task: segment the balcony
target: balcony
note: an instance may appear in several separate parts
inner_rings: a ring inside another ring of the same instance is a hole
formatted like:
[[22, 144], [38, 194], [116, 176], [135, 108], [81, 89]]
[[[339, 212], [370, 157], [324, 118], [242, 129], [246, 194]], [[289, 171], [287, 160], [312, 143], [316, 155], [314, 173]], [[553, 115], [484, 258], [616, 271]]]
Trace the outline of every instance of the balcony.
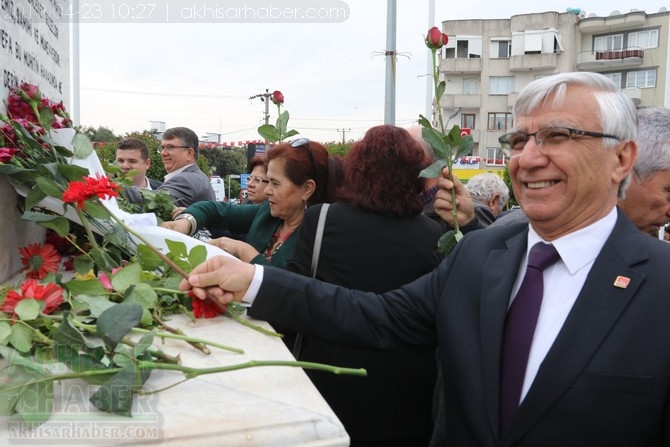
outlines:
[[628, 13], [612, 15], [605, 17], [587, 17], [579, 20], [578, 25], [579, 32], [583, 34], [591, 34], [618, 31], [644, 27], [646, 22], [647, 14], [643, 11], [632, 11]]
[[509, 70], [513, 72], [556, 69], [558, 60], [556, 53], [543, 53], [541, 54], [533, 54], [515, 55], [510, 57], [509, 66]]
[[615, 69], [621, 69], [637, 67], [643, 64], [645, 54], [643, 49], [639, 48], [628, 48], [628, 49], [604, 51], [587, 51], [578, 54], [577, 69], [583, 71], [603, 71]]
[[445, 94], [442, 98], [440, 103], [442, 107], [446, 109], [461, 108], [470, 109], [477, 108], [481, 108], [481, 95], [477, 94], [468, 95], [460, 94]]
[[443, 58], [440, 65], [440, 71], [448, 73], [463, 74], [480, 74], [482, 71], [482, 58]]

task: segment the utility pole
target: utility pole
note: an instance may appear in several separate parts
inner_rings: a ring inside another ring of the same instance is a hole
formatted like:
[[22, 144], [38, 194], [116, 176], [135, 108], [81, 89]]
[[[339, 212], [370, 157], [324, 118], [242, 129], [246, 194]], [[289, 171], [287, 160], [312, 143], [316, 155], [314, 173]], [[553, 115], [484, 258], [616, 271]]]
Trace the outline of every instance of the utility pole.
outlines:
[[262, 102], [265, 102], [265, 111], [264, 120], [266, 125], [268, 125], [270, 116], [269, 111], [269, 104], [270, 100], [269, 99], [272, 95], [273, 94], [268, 91], [266, 88], [265, 93], [260, 93], [249, 97], [249, 100], [257, 98], [260, 98]]
[[396, 47], [396, 0], [387, 0], [387, 32], [385, 56], [386, 60], [385, 87], [385, 109], [384, 124], [395, 125], [395, 112], [396, 102], [395, 79]]
[[342, 133], [342, 144], [345, 144], [345, 136], [346, 132], [348, 132], [352, 130], [350, 129], [337, 129], [338, 132]]

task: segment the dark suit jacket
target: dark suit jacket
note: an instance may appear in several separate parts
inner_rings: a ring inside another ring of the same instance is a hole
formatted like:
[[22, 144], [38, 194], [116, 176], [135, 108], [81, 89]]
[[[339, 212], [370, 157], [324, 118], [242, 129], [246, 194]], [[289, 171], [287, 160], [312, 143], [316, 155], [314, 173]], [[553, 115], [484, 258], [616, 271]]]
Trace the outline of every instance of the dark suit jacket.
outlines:
[[160, 181], [152, 178], [149, 178], [147, 177], [149, 184], [150, 185], [152, 190], [155, 190], [159, 188], [159, 187], [164, 183]]
[[[364, 294], [298, 276], [289, 278], [287, 272], [265, 269], [264, 281], [249, 314], [257, 318], [273, 318], [295, 326], [296, 330], [353, 345], [396, 349], [439, 345], [440, 362], [443, 369], [446, 404], [446, 432], [448, 445], [461, 447], [526, 446], [586, 446], [591, 447], [670, 446], [670, 274], [670, 246], [642, 233], [620, 213], [614, 229], [597, 258], [576, 301], [507, 432], [499, 433], [499, 389], [502, 338], [507, 306], [527, 242], [527, 225], [511, 225], [466, 235], [451, 254], [435, 271], [400, 289], [382, 295]], [[631, 279], [627, 287], [614, 286], [617, 276]]]
[[211, 186], [209, 178], [201, 171], [197, 164], [188, 166], [185, 170], [166, 181], [162, 185], [157, 188], [158, 191], [167, 190], [172, 197], [176, 207], [185, 207], [200, 201], [213, 201], [216, 199], [214, 190]]
[[[305, 371], [342, 422], [354, 442], [363, 440], [392, 441], [415, 439], [414, 445], [426, 445], [432, 428], [431, 413], [432, 392], [436, 377], [435, 350], [431, 347], [402, 352], [393, 352], [347, 347], [312, 337], [304, 337], [299, 360], [353, 367], [365, 367], [369, 375], [364, 379], [310, 370]], [[442, 232], [440, 226], [424, 215], [402, 218], [385, 217], [366, 211], [356, 209], [345, 203], [333, 203], [329, 210], [324, 231], [320, 259], [316, 275], [318, 279], [343, 286], [381, 293], [401, 286], [434, 269], [443, 257], [437, 254], [437, 242]], [[298, 243], [286, 268], [311, 277], [311, 262], [317, 223], [322, 205], [315, 205], [308, 209], [298, 235]]]

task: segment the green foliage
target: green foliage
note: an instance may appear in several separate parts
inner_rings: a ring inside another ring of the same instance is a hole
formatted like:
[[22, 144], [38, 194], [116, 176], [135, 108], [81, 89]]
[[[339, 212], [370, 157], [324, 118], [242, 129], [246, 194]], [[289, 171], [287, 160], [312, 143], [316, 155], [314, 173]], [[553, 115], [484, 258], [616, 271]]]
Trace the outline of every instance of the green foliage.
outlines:
[[208, 163], [209, 166], [214, 169], [212, 175], [217, 175], [224, 178], [230, 174], [238, 175], [247, 172], [247, 159], [244, 148], [235, 147], [230, 149], [215, 148], [202, 150], [201, 154]]
[[[123, 138], [135, 138], [141, 140], [147, 145], [151, 162], [150, 168], [147, 172], [148, 177], [162, 181], [166, 174], [161, 157], [158, 151], [161, 144], [160, 140], [156, 139], [154, 135], [146, 131], [144, 132], [135, 132], [126, 134]], [[111, 165], [115, 164], [116, 156], [116, 141], [112, 141], [101, 145], [95, 149], [101, 162], [106, 163]]]
[[509, 190], [509, 195], [508, 208], [512, 208], [514, 206], [518, 206], [518, 202], [515, 197], [509, 172], [509, 164], [506, 164], [503, 174], [503, 180], [507, 186]]
[[324, 144], [330, 156], [346, 156], [349, 152], [353, 144], [353, 141], [350, 141], [346, 143], [336, 142], [330, 142], [324, 143]]

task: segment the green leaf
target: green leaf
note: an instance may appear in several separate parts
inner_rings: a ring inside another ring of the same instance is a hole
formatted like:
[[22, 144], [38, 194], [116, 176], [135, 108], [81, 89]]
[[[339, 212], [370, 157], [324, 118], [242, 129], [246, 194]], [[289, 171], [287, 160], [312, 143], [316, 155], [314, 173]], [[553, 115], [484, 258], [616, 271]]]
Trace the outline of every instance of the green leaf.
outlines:
[[299, 132], [293, 129], [288, 131], [282, 135], [282, 140], [284, 140], [298, 134]]
[[169, 251], [169, 254], [175, 257], [176, 259], [181, 258], [187, 258], [187, 249], [185, 243], [181, 242], [177, 242], [165, 239], [165, 241]]
[[73, 263], [75, 271], [80, 274], [83, 275], [87, 273], [92, 270], [95, 264], [92, 258], [86, 254], [82, 254], [75, 257]]
[[7, 341], [11, 333], [11, 326], [8, 322], [4, 321], [0, 321], [0, 345], [4, 345], [6, 341]]
[[448, 255], [453, 249], [456, 245], [458, 241], [462, 238], [462, 232], [455, 232], [454, 230], [450, 230], [443, 234], [438, 241], [438, 251], [444, 255]]
[[0, 163], [0, 174], [8, 175], [13, 176], [14, 174], [26, 172], [27, 170], [23, 168], [15, 166], [10, 164], [6, 164]]
[[[439, 99], [442, 98], [443, 95], [446, 87], [446, 83], [442, 80], [438, 85], [435, 95], [435, 96], [438, 100], [438, 104], [439, 103]], [[451, 119], [459, 113], [459, 109], [455, 109], [450, 116], [449, 119]]]
[[21, 218], [23, 220], [37, 223], [50, 222], [63, 217], [41, 213], [26, 211], [28, 212], [24, 212]]
[[29, 210], [36, 206], [40, 201], [47, 197], [47, 194], [38, 187], [33, 187], [29, 192], [26, 197], [26, 203], [25, 207]]
[[110, 213], [102, 204], [97, 197], [93, 199], [89, 199], [85, 201], [86, 210], [86, 214], [93, 218], [105, 220], [110, 218]]
[[139, 284], [140, 281], [141, 267], [138, 263], [131, 263], [121, 269], [111, 276], [111, 284], [116, 291], [123, 293], [131, 286]]
[[151, 325], [153, 321], [150, 309], [156, 308], [158, 303], [158, 296], [154, 289], [149, 284], [140, 283], [129, 289], [123, 302], [126, 303], [135, 303], [141, 306], [143, 310], [141, 319], [140, 321], [142, 326], [147, 326]]
[[24, 388], [20, 398], [16, 405], [15, 410], [26, 424], [27, 428], [32, 429], [47, 421], [53, 411], [54, 396], [53, 391], [53, 381], [35, 383], [28, 385]]
[[81, 159], [88, 157], [92, 152], [93, 154], [94, 149], [88, 137], [84, 134], [76, 133], [72, 141], [72, 145], [74, 148], [74, 157]]
[[20, 301], [16, 306], [14, 311], [19, 318], [24, 321], [30, 321], [35, 319], [39, 316], [40, 312], [40, 303], [36, 300], [27, 298]]
[[32, 340], [33, 336], [32, 329], [22, 324], [16, 324], [12, 326], [11, 333], [9, 337], [9, 341], [12, 346], [18, 351], [24, 353], [28, 353], [32, 347]]
[[199, 265], [205, 262], [207, 255], [207, 251], [205, 245], [199, 245], [194, 247], [193, 247], [189, 253], [189, 263], [192, 269]]
[[104, 311], [115, 305], [115, 303], [111, 302], [107, 297], [101, 296], [91, 296], [81, 295], [74, 298], [75, 301], [86, 304], [86, 307], [89, 311], [91, 316], [95, 318], [99, 317]]
[[56, 218], [50, 221], [42, 222], [37, 223], [42, 227], [54, 230], [59, 236], [64, 237], [69, 233], [70, 229], [70, 225], [68, 219], [64, 217], [60, 216], [55, 216]]
[[54, 112], [50, 109], [45, 107], [40, 110], [38, 119], [41, 127], [47, 132], [51, 131], [52, 126], [55, 116]]
[[447, 146], [442, 136], [439, 132], [432, 128], [428, 128], [424, 127], [422, 130], [422, 138], [429, 144], [430, 144], [438, 158], [446, 159], [450, 158]]
[[164, 261], [152, 250], [145, 245], [140, 243], [137, 248], [138, 256], [138, 260], [142, 266], [143, 270], [153, 271], [164, 265]]
[[276, 127], [280, 136], [284, 135], [286, 133], [288, 121], [289, 121], [289, 112], [285, 110], [285, 111], [281, 112], [278, 117], [276, 121]]
[[88, 169], [76, 165], [70, 164], [58, 164], [58, 172], [69, 181], [82, 181], [84, 177], [90, 175]]
[[258, 127], [257, 131], [266, 141], [271, 142], [276, 142], [280, 140], [280, 132], [275, 126], [268, 124]]
[[436, 178], [441, 176], [443, 168], [448, 165], [446, 160], [442, 159], [438, 159], [429, 166], [425, 168], [419, 173], [419, 177], [426, 178]]
[[134, 327], [141, 321], [143, 307], [137, 304], [127, 303], [121, 303], [109, 308], [101, 314], [96, 323], [96, 331], [98, 336], [102, 338], [109, 350], [113, 350], [120, 340]]
[[473, 137], [470, 135], [466, 135], [468, 136], [461, 137], [461, 141], [456, 154], [456, 158], [461, 158], [459, 157], [465, 156], [472, 153], [474, 145]]
[[94, 279], [82, 280], [71, 280], [65, 283], [66, 288], [73, 296], [84, 295], [94, 296], [105, 295], [108, 293], [98, 278]]
[[143, 335], [137, 343], [134, 348], [134, 354], [136, 358], [142, 356], [152, 345], [153, 341], [155, 337], [155, 331], [151, 331]]
[[426, 128], [432, 128], [432, 126], [430, 122], [427, 118], [422, 115], [419, 115], [420, 119], [419, 117], [418, 123], [422, 126]]
[[134, 371], [130, 369], [124, 369], [115, 375], [100, 387], [92, 397], [88, 400], [98, 409], [110, 413], [127, 416], [131, 416], [130, 412], [132, 404], [133, 392], [140, 387], [136, 386], [137, 381], [143, 383], [142, 379], [147, 379], [150, 371], [145, 371], [138, 374]]
[[38, 187], [46, 194], [51, 197], [61, 199], [63, 192], [60, 186], [54, 181], [45, 177], [40, 176], [35, 179]]

